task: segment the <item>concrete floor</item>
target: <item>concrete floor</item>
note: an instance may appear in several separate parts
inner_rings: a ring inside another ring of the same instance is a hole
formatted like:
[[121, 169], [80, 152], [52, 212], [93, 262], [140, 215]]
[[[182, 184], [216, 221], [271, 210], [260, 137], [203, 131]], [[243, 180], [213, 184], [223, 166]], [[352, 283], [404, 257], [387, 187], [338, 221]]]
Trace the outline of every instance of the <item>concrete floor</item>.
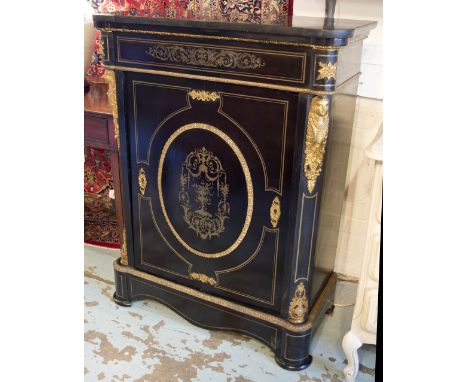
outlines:
[[[341, 347], [341, 339], [350, 326], [353, 307], [336, 307], [332, 315], [325, 318], [311, 344], [310, 351], [314, 358], [313, 364], [301, 372], [289, 372], [276, 365], [272, 351], [258, 341], [235, 333], [207, 330], [194, 326], [163, 305], [149, 300], [134, 302], [130, 308], [120, 307], [111, 300], [114, 289], [112, 261], [119, 256], [120, 251], [85, 245], [85, 318], [84, 322], [85, 358], [85, 381], [170, 382], [175, 381], [257, 382], [290, 381], [337, 382], [344, 381], [342, 370], [345, 365], [345, 357]], [[374, 382], [375, 346], [365, 345], [359, 350], [361, 366], [356, 382]], [[354, 302], [356, 283], [340, 282], [337, 289], [336, 303], [345, 304]]]

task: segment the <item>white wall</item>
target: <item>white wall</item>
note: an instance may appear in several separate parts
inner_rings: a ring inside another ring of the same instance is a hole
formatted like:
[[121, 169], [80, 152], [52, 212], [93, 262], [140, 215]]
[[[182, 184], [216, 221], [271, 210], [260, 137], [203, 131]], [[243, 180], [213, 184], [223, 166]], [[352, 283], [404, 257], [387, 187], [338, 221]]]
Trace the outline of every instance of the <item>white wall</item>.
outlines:
[[[378, 22], [377, 27], [371, 31], [369, 37], [364, 42], [361, 72], [360, 85], [358, 91], [358, 95], [372, 98], [383, 99], [382, 79], [383, 63], [383, 4], [382, 0], [337, 0], [335, 11], [335, 18], [373, 20]], [[293, 9], [294, 15], [301, 16], [324, 17], [325, 11], [325, 0], [294, 0], [294, 4]]]
[[372, 184], [374, 172], [374, 161], [367, 158], [365, 151], [377, 134], [383, 118], [383, 100], [361, 97], [357, 97], [355, 119], [353, 130], [347, 174], [346, 188], [340, 224], [339, 239], [335, 264], [335, 271], [354, 278], [359, 278], [362, 259], [364, 254], [366, 241], [371, 197]]

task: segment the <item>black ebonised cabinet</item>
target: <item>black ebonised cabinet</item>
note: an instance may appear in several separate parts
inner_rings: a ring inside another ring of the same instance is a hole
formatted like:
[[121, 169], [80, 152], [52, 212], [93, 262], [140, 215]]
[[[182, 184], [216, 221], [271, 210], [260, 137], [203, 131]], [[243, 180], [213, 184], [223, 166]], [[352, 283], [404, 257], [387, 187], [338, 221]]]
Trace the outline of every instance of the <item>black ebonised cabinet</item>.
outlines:
[[[203, 20], [195, 21], [96, 15], [95, 24], [102, 32], [104, 59], [110, 81], [110, 98], [119, 132], [121, 171], [125, 232], [121, 259], [114, 264], [116, 282], [115, 301], [124, 306], [139, 298], [152, 298], [167, 305], [193, 323], [207, 328], [235, 330], [256, 338], [272, 348], [280, 365], [291, 370], [301, 369], [310, 364], [309, 345], [312, 334], [326, 310], [332, 307], [336, 276], [333, 272], [346, 170], [353, 119], [363, 40], [376, 23], [334, 19], [333, 27], [323, 19], [299, 18], [277, 25], [232, 24]], [[342, 162], [341, 167], [332, 165], [334, 158]]]

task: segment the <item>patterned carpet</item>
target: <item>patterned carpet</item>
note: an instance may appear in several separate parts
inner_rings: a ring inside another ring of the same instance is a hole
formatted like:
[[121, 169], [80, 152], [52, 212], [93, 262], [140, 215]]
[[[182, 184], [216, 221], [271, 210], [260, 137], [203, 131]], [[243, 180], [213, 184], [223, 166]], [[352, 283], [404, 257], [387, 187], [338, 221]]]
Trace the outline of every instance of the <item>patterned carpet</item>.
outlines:
[[84, 181], [84, 238], [86, 243], [104, 246], [114, 248], [120, 248], [118, 233], [115, 206], [115, 201], [110, 197], [113, 192], [113, 184], [110, 161], [106, 150], [85, 146]]
[[[243, 335], [202, 329], [191, 324], [163, 305], [149, 300], [135, 301], [130, 308], [119, 307], [111, 300], [114, 289], [112, 261], [119, 256], [119, 251], [85, 245], [85, 302], [84, 340], [85, 346], [84, 381], [167, 382], [209, 381], [222, 382], [344, 382], [342, 370], [345, 365], [345, 357], [341, 347], [341, 339], [350, 326], [353, 311], [353, 307], [336, 307], [334, 313], [323, 321], [310, 347], [310, 351], [314, 358], [312, 365], [305, 370], [298, 372], [287, 371], [277, 366], [271, 350], [259, 342]], [[358, 375], [356, 382], [374, 382], [375, 346], [364, 345], [359, 351], [361, 371]], [[343, 304], [354, 301], [357, 284], [341, 282], [338, 285], [337, 302]]]

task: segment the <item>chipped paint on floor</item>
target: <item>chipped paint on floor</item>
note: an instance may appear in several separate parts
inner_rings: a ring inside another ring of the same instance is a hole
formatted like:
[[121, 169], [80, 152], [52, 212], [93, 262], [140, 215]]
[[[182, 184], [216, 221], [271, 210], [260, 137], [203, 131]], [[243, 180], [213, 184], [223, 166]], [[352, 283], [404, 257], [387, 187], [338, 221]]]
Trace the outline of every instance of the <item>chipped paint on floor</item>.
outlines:
[[[249, 337], [235, 333], [201, 329], [191, 324], [165, 306], [150, 300], [136, 301], [128, 309], [117, 305], [111, 300], [114, 289], [112, 261], [119, 256], [119, 251], [85, 245], [85, 303], [84, 339], [85, 343], [85, 381], [134, 382], [180, 382], [197, 381], [236, 382], [290, 382], [344, 382], [342, 371], [345, 365], [345, 357], [341, 347], [341, 339], [350, 327], [353, 307], [336, 307], [333, 314], [325, 318], [311, 344], [310, 352], [313, 356], [313, 363], [305, 370], [297, 372], [286, 371], [276, 364], [273, 353], [268, 347]], [[364, 345], [359, 351], [361, 366], [356, 382], [374, 382], [375, 347]], [[356, 284], [339, 282], [337, 298], [342, 303], [353, 301]]]

